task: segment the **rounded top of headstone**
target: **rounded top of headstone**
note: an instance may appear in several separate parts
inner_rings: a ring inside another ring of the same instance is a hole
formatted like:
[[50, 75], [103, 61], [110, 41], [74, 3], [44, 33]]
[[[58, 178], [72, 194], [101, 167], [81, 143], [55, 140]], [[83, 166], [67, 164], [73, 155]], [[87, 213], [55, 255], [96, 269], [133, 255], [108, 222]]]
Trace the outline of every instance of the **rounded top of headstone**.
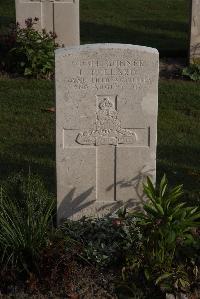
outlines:
[[102, 49], [109, 50], [107, 49], [120, 50], [132, 50], [149, 53], [150, 54], [159, 55], [158, 49], [149, 47], [137, 45], [128, 44], [110, 43], [98, 43], [96, 44], [88, 44], [77, 46], [62, 48], [57, 49], [55, 52], [57, 56], [61, 56], [65, 54], [75, 53], [78, 52], [82, 52], [93, 51]]

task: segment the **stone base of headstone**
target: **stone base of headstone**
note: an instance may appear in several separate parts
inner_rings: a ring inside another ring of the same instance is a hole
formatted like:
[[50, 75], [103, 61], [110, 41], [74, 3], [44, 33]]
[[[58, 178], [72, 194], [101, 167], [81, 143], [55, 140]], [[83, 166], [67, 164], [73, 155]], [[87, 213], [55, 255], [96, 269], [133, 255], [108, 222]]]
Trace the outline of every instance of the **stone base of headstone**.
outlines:
[[177, 294], [179, 295], [167, 294], [166, 295], [166, 299], [189, 299], [187, 295], [182, 293]]

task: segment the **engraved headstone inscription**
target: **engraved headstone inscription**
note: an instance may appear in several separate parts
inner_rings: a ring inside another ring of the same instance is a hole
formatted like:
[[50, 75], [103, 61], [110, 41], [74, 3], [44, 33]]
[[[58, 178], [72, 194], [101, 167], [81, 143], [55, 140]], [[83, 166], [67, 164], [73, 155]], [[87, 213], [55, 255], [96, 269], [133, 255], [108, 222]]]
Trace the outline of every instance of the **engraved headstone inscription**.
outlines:
[[199, 64], [200, 58], [200, 0], [190, 0], [191, 2], [191, 10], [190, 35], [190, 46], [189, 57], [190, 63], [193, 63], [198, 62]]
[[64, 44], [66, 46], [75, 46], [80, 44], [79, 21], [79, 0], [15, 0], [16, 8], [16, 20], [23, 28], [25, 25], [25, 19], [30, 18], [34, 19], [36, 16], [39, 20], [35, 25], [35, 29], [40, 30], [44, 29], [48, 32], [52, 31], [57, 34], [57, 41], [60, 45]]
[[156, 165], [158, 75], [159, 56], [156, 49], [131, 45], [111, 44], [95, 44], [56, 50], [56, 145], [58, 216], [58, 224], [65, 218], [78, 219], [83, 216], [100, 216], [112, 213], [124, 206], [136, 208], [141, 206], [144, 197], [142, 185], [148, 175], [155, 183]]

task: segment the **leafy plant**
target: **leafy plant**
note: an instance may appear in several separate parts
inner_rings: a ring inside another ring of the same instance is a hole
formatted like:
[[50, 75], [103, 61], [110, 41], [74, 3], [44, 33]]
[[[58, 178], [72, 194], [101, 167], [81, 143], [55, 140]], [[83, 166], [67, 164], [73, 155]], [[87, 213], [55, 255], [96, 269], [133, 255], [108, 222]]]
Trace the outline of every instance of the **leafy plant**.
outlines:
[[16, 268], [20, 270], [30, 270], [37, 266], [40, 252], [48, 243], [48, 232], [51, 227], [51, 222], [55, 206], [55, 203], [52, 197], [48, 194], [39, 178], [29, 174], [27, 178], [20, 174], [12, 177], [1, 187], [0, 198], [0, 253], [1, 263], [3, 268]]
[[200, 63], [195, 63], [191, 64], [187, 67], [183, 69], [182, 74], [183, 76], [188, 77], [192, 80], [195, 81], [199, 81], [200, 79]]
[[128, 217], [123, 219], [117, 218], [106, 217], [99, 219], [90, 219], [84, 218], [77, 222], [70, 221], [66, 221], [62, 227], [62, 231], [68, 236], [82, 244], [83, 250], [83, 257], [87, 259], [90, 262], [101, 267], [108, 267], [109, 265], [113, 265], [120, 261], [121, 263], [125, 256], [128, 251], [137, 250], [140, 246], [140, 240], [142, 236], [139, 229], [136, 225], [134, 217]]
[[44, 30], [41, 32], [37, 31], [34, 27], [38, 20], [37, 17], [33, 20], [30, 18], [25, 21], [26, 27], [24, 28], [20, 28], [19, 24], [11, 27], [9, 33], [1, 37], [0, 49], [1, 55], [3, 57], [2, 68], [7, 71], [10, 71], [16, 73], [21, 74], [28, 77], [45, 78], [49, 78], [53, 75], [54, 69], [54, 51], [58, 46], [55, 42], [56, 34], [52, 32], [48, 33]]
[[127, 260], [127, 267], [123, 268], [124, 279], [132, 273], [142, 273], [145, 280], [157, 285], [164, 290], [186, 290], [190, 285], [190, 280], [184, 262], [182, 261], [181, 248], [195, 245], [195, 239], [192, 232], [193, 229], [199, 226], [200, 217], [200, 213], [197, 207], [187, 207], [185, 203], [180, 201], [183, 191], [182, 186], [178, 186], [174, 188], [170, 189], [165, 175], [162, 179], [158, 188], [154, 187], [149, 178], [147, 178], [147, 183], [144, 187], [144, 191], [148, 199], [147, 203], [144, 206], [144, 212], [140, 213], [137, 213], [138, 224], [141, 230], [143, 237], [142, 241], [143, 245], [143, 249], [139, 255], [132, 254]]

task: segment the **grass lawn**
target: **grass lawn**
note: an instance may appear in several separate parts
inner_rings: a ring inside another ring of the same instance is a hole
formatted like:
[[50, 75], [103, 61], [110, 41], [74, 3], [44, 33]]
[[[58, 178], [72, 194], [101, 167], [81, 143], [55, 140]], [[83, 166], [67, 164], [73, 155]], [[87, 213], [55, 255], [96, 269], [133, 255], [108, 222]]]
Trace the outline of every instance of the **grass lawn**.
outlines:
[[161, 175], [165, 171], [172, 183], [183, 183], [186, 190], [191, 191], [197, 190], [200, 191], [200, 111], [199, 107], [200, 103], [200, 86], [198, 83], [172, 80], [160, 80], [159, 95], [158, 133], [158, 157], [157, 164], [158, 174]]
[[160, 52], [164, 56], [184, 55], [187, 51], [187, 42], [189, 14], [189, 1], [185, 0], [109, 0], [81, 0], [81, 39], [82, 43], [107, 42], [115, 42], [135, 44], [156, 47]]
[[[189, 1], [185, 0], [99, 0], [80, 0], [81, 42], [84, 43], [107, 42], [115, 42], [137, 44], [155, 47], [159, 50], [162, 56], [181, 56], [186, 55], [187, 51], [188, 28], [189, 16]], [[0, 0], [0, 30], [5, 29], [11, 21], [15, 21], [15, 15], [14, 0]]]
[[[17, 80], [0, 80], [0, 97], [1, 101], [0, 118], [0, 163], [1, 179], [5, 177], [12, 172], [23, 170], [40, 174], [44, 179], [51, 191], [55, 191], [55, 125], [54, 114], [42, 112], [41, 108], [51, 107], [54, 103], [54, 98], [53, 83], [48, 81], [26, 80], [19, 79]], [[199, 103], [200, 85], [191, 82], [183, 81], [161, 80], [159, 91], [159, 109], [158, 132], [158, 157], [157, 161], [158, 175], [159, 178], [165, 171], [172, 184], [179, 183], [183, 183], [186, 190], [199, 189], [200, 177], [200, 116]]]
[[23, 169], [28, 173], [29, 169], [33, 173], [37, 173], [43, 177], [51, 191], [55, 191], [55, 157], [54, 150], [55, 152], [54, 131], [55, 131], [54, 114], [42, 112], [40, 108], [46, 108], [54, 106], [54, 98], [53, 83], [48, 81], [26, 80], [0, 80], [0, 99], [1, 103], [0, 116], [0, 173], [1, 179], [7, 177], [10, 173], [19, 171]]
[[5, 31], [10, 23], [14, 21], [15, 21], [15, 0], [0, 0], [0, 32]]

